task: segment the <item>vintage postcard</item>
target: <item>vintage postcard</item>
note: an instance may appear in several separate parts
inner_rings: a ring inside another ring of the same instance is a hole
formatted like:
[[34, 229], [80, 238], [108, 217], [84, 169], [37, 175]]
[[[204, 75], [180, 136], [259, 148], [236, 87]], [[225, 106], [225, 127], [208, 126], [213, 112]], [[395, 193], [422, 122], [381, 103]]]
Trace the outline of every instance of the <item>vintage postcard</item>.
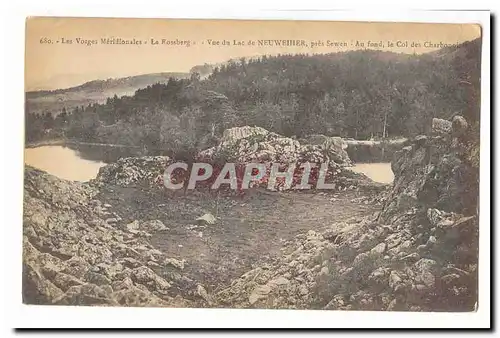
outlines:
[[478, 308], [480, 97], [482, 27], [475, 24], [304, 21], [29, 17], [26, 22], [25, 97], [25, 156], [23, 218], [23, 300], [24, 304], [79, 306], [158, 307], [471, 312]]

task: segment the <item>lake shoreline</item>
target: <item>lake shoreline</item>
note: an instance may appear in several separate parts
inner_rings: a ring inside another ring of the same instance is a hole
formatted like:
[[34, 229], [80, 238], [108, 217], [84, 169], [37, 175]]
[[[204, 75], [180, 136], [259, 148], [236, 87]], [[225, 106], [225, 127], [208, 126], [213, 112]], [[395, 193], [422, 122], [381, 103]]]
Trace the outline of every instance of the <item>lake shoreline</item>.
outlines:
[[[375, 164], [380, 163], [390, 163], [395, 152], [399, 151], [408, 143], [408, 139], [404, 138], [399, 138], [395, 139], [390, 139], [383, 141], [345, 139], [347, 146], [346, 151], [352, 162], [352, 167], [358, 165], [371, 163]], [[47, 146], [57, 146], [68, 147], [72, 146], [81, 147], [100, 147], [114, 149], [121, 152], [125, 149], [130, 149], [130, 155], [123, 157], [149, 156], [164, 155], [166, 151], [161, 151], [158, 149], [149, 149], [143, 145], [136, 145], [114, 144], [94, 142], [87, 142], [69, 139], [62, 138], [26, 143], [24, 149], [29, 149]]]
[[31, 148], [36, 148], [46, 146], [64, 146], [68, 145], [95, 146], [99, 146], [115, 148], [127, 148], [140, 149], [144, 147], [142, 146], [125, 145], [117, 144], [100, 143], [92, 142], [85, 142], [66, 139], [58, 139], [54, 140], [50, 140], [31, 143], [26, 143], [25, 146], [26, 149]]
[[[31, 144], [31, 147], [25, 147], [25, 165], [30, 165], [60, 178], [81, 181], [87, 181], [95, 178], [100, 168], [116, 161], [109, 161], [104, 158], [97, 156], [93, 158], [86, 157], [81, 151], [74, 149], [70, 146], [78, 144], [61, 140], [57, 140], [51, 142]], [[356, 163], [346, 169], [350, 170], [357, 173], [362, 173], [376, 183], [387, 184], [391, 184], [394, 178], [390, 162], [377, 162], [379, 163], [368, 162], [364, 163]], [[97, 146], [98, 147], [103, 146], [100, 144], [78, 143], [87, 147]]]
[[29, 142], [25, 143], [24, 147], [25, 149], [29, 149], [41, 147], [46, 146], [64, 146], [68, 141], [64, 139], [56, 139], [54, 140], [49, 140], [33, 142]]
[[25, 148], [24, 153], [24, 161], [25, 167], [31, 166], [47, 173], [61, 179], [72, 181], [86, 182], [96, 177], [100, 168], [107, 164], [102, 161], [85, 159], [77, 151], [66, 146], [66, 144], [56, 144], [54, 142], [43, 146], [41, 145], [37, 147]]

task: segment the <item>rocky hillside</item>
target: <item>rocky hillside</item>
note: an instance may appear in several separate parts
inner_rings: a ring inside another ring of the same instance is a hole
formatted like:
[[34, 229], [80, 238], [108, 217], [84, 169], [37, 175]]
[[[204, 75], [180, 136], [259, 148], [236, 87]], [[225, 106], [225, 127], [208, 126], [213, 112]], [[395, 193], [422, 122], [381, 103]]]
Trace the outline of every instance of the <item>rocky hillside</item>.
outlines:
[[[32, 168], [25, 168], [23, 247], [23, 298], [25, 303], [34, 304], [134, 306], [192, 306], [197, 304], [178, 297], [169, 296], [174, 289], [190, 287], [191, 283], [182, 276], [183, 262], [166, 256], [150, 245], [148, 239], [159, 232], [167, 230], [159, 220], [135, 221], [121, 228], [116, 225], [119, 220], [119, 216], [108, 211], [111, 206], [103, 203], [94, 197], [98, 191], [86, 184], [64, 181]], [[193, 293], [197, 292], [197, 285], [192, 285]]]
[[335, 223], [329, 230], [319, 233], [311, 230], [283, 246], [283, 258], [273, 264], [255, 268], [234, 281], [231, 286], [218, 295], [220, 303], [237, 307], [367, 310], [456, 311], [472, 311], [476, 305], [477, 287], [478, 226], [476, 208], [477, 204], [478, 168], [470, 160], [471, 145], [463, 138], [468, 126], [463, 117], [455, 117], [453, 123], [445, 121], [451, 128], [432, 137], [418, 136], [406, 147], [396, 154], [393, 164], [395, 183], [387, 201], [378, 217], [365, 219], [360, 222]]
[[[150, 207], [154, 212], [124, 221], [115, 210], [127, 211], [132, 206], [116, 192], [118, 208], [102, 201], [99, 196], [104, 189], [112, 196], [115, 189], [133, 189], [138, 185], [145, 187], [144, 198], [152, 194], [151, 185], [161, 187], [156, 179], [170, 159], [164, 157], [123, 159], [102, 169], [97, 179], [90, 184], [68, 182], [29, 167], [25, 170], [23, 286], [24, 302], [32, 304], [158, 306], [195, 306], [364, 310], [471, 311], [476, 306], [477, 290], [478, 220], [477, 207], [478, 186], [477, 145], [470, 137], [468, 123], [457, 115], [452, 121], [438, 120], [433, 121], [433, 135], [416, 137], [394, 156], [392, 166], [396, 179], [379, 213], [360, 217], [360, 209], [345, 213], [314, 225], [314, 219], [299, 221], [309, 210], [308, 218], [329, 208], [343, 210], [347, 204], [335, 204], [340, 195], [357, 191], [336, 191], [334, 196], [320, 193], [295, 199], [301, 193], [281, 193], [280, 208], [286, 207], [287, 220], [276, 216], [279, 212], [256, 207], [253, 215], [273, 232], [295, 225], [300, 234], [278, 242], [266, 242], [266, 250], [282, 247], [279, 255], [269, 255], [260, 248], [246, 257], [256, 263], [245, 273], [224, 285], [211, 285], [207, 288], [193, 275], [198, 269], [185, 269], [183, 256], [174, 258], [155, 248], [149, 239], [161, 237], [170, 242], [179, 229], [165, 235], [171, 224], [154, 217], [177, 217], [185, 213], [192, 223], [192, 213], [186, 208], [173, 215], [169, 214], [170, 198]], [[335, 179], [345, 179], [343, 168], [348, 162], [337, 162], [345, 146], [332, 139], [328, 146], [308, 145], [260, 129], [242, 128], [228, 131], [219, 145], [201, 155], [214, 159], [219, 154], [253, 160], [264, 154], [272, 159], [297, 158], [305, 153], [309, 156], [327, 156], [341, 168]], [[247, 241], [258, 226], [245, 218], [249, 213], [246, 204], [258, 203], [262, 197], [247, 200], [226, 199], [228, 215], [233, 211], [245, 212], [199, 233], [197, 245], [190, 237], [182, 237], [191, 252], [202, 245], [207, 255], [219, 244], [200, 242], [208, 235], [223, 236], [225, 256], [213, 256], [213, 264], [204, 277], [218, 281], [217, 273], [227, 274], [226, 265], [238, 265], [238, 253], [229, 250], [248, 250], [252, 244]], [[135, 191], [128, 197], [142, 211], [157, 200], [138, 200], [140, 194]], [[192, 195], [189, 204], [203, 202], [207, 196]], [[254, 239], [257, 244], [270, 239], [271, 233], [265, 233], [265, 239]], [[193, 256], [189, 259], [204, 262], [203, 258]], [[246, 221], [244, 236], [239, 227]], [[368, 203], [361, 195], [359, 203]], [[327, 154], [333, 150], [336, 158]], [[358, 178], [350, 182], [364, 182]], [[305, 209], [296, 213], [300, 205]]]

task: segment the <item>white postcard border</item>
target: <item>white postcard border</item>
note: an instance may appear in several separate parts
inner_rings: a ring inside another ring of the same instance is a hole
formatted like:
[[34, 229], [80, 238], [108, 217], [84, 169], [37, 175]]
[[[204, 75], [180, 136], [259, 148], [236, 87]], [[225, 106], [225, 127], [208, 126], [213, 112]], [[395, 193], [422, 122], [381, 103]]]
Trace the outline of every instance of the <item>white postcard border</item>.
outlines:
[[[6, 43], [16, 52], [6, 55], [9, 66], [6, 76], [10, 81], [7, 89], [4, 120], [8, 112], [16, 117], [9, 116], [9, 127], [4, 130], [4, 143], [7, 147], [5, 156], [12, 162], [3, 176], [6, 182], [4, 189], [10, 197], [4, 201], [6, 216], [3, 221], [5, 254], [8, 260], [4, 272], [4, 290], [8, 297], [4, 302], [11, 327], [119, 327], [123, 328], [212, 327], [279, 327], [296, 328], [319, 327], [383, 328], [390, 327], [400, 328], [409, 327], [486, 327], [490, 325], [490, 200], [490, 19], [489, 12], [473, 11], [446, 12], [372, 11], [368, 12], [332, 11], [327, 12], [309, 11], [305, 12], [293, 11], [221, 10], [197, 9], [180, 6], [131, 6], [129, 1], [94, 7], [87, 6], [91, 1], [86, 0], [58, 5], [59, 9], [49, 9], [48, 2], [32, 3], [16, 13], [6, 24], [11, 32]], [[384, 312], [266, 310], [209, 309], [104, 308], [88, 307], [29, 306], [21, 304], [22, 183], [23, 163], [22, 158], [23, 140], [19, 132], [23, 127], [24, 84], [20, 75], [24, 70], [24, 59], [19, 52], [24, 50], [24, 23], [18, 21], [28, 15], [95, 16], [136, 17], [203, 18], [321, 20], [471, 23], [479, 23], [483, 28], [481, 83], [480, 239], [479, 252], [479, 307], [476, 313], [406, 313]]]

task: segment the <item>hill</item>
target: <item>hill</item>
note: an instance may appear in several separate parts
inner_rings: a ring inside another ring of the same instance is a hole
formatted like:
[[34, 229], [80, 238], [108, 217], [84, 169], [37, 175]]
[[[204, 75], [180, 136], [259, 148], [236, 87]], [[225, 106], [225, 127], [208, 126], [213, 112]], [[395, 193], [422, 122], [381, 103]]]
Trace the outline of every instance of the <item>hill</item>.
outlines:
[[[198, 150], [215, 145], [225, 129], [240, 126], [257, 126], [288, 137], [295, 136], [299, 138], [320, 134], [365, 140], [407, 137], [428, 133], [432, 118], [449, 119], [459, 112], [474, 126], [479, 121], [480, 39], [454, 47], [422, 55], [414, 55], [368, 50], [362, 50], [328, 54], [307, 55], [303, 54], [267, 56], [256, 58], [233, 60], [215, 66], [210, 74], [205, 78], [195, 72], [181, 79], [172, 78], [160, 83], [154, 78], [155, 83], [135, 91], [133, 95], [121, 97], [111, 95], [103, 102], [107, 87], [122, 88], [97, 81], [84, 85], [78, 90], [56, 91], [37, 99], [42, 101], [62, 95], [58, 103], [66, 112], [56, 119], [46, 114], [28, 117], [27, 139], [31, 141], [47, 136], [44, 130], [49, 130], [56, 135], [84, 141], [142, 146], [153, 152], [159, 149], [171, 151]], [[77, 105], [70, 99], [93, 101], [93, 95], [98, 95], [101, 101], [85, 106]], [[127, 90], [133, 90], [129, 84]]]
[[414, 55], [368, 50], [353, 51], [338, 53], [310, 55], [283, 55], [231, 62], [215, 69], [205, 84], [207, 88], [224, 94], [243, 111], [249, 111], [247, 124], [254, 124], [287, 135], [295, 135], [317, 133], [362, 138], [413, 135], [426, 132], [425, 128], [433, 117], [448, 118], [458, 112], [464, 113], [469, 120], [477, 120], [479, 115], [480, 47], [482, 42], [478, 39], [453, 48], [445, 48], [437, 52], [420, 55]]
[[104, 103], [108, 97], [128, 95], [133, 95], [136, 90], [157, 83], [166, 83], [170, 77], [179, 78], [185, 78], [190, 75], [186, 73], [178, 73], [166, 72], [164, 73], [157, 73], [145, 74], [121, 78], [112, 78], [105, 80], [95, 80], [84, 83], [78, 86], [63, 89], [51, 90], [31, 91], [26, 93], [26, 105], [27, 113], [40, 112], [50, 112], [56, 115], [61, 112], [62, 108], [69, 109], [81, 106], [86, 106], [92, 103]]

